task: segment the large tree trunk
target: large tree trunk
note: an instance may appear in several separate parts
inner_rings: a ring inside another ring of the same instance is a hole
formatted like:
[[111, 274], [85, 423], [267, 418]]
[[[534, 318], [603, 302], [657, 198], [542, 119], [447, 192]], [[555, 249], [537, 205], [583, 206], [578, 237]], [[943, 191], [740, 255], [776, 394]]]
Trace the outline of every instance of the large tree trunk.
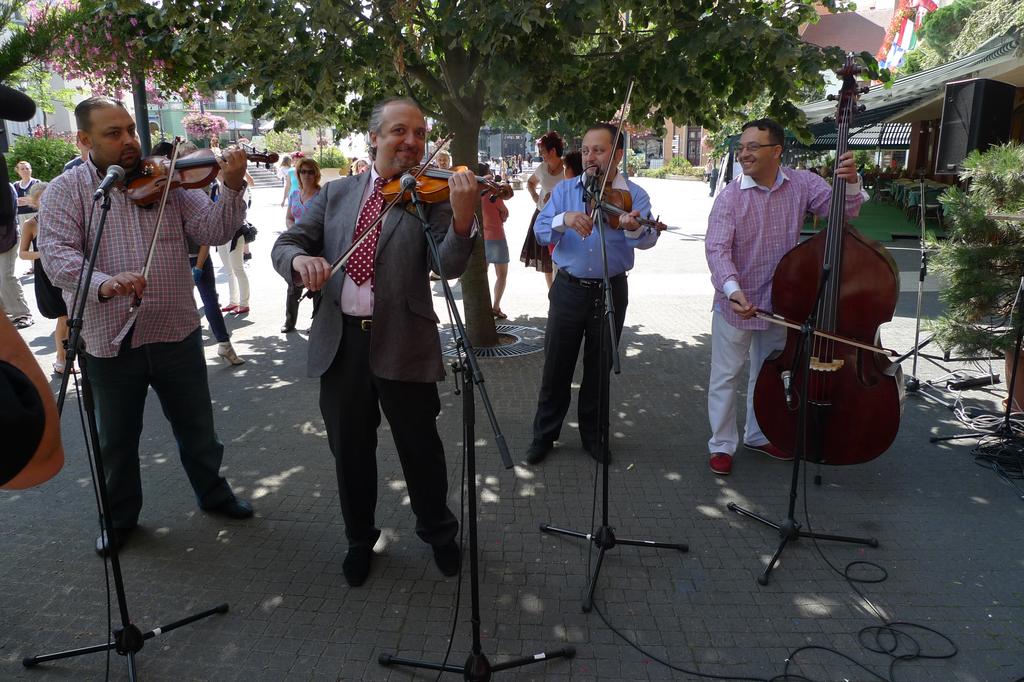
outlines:
[[[475, 247], [467, 268], [461, 278], [466, 327], [470, 342], [475, 348], [492, 347], [499, 343], [493, 316], [487, 265], [484, 255], [484, 243], [482, 231], [482, 218], [478, 215], [481, 231], [477, 238]], [[454, 164], [466, 166], [475, 173], [479, 162], [477, 152], [479, 132], [482, 123], [480, 114], [470, 105], [465, 107], [472, 115], [467, 116], [455, 106], [445, 110], [445, 117], [450, 129], [456, 133], [450, 146]]]

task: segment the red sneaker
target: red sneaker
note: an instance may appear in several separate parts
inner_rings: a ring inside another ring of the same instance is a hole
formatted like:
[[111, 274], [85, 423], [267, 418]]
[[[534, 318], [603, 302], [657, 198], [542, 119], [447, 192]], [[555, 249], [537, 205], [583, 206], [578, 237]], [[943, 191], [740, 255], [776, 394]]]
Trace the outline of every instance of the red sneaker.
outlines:
[[727, 475], [731, 473], [733, 456], [726, 453], [712, 453], [709, 462], [710, 469], [716, 474], [721, 475]]
[[232, 312], [236, 315], [241, 315], [249, 313], [250, 309], [248, 306], [236, 306]]
[[221, 310], [223, 312], [231, 312], [235, 310], [238, 306], [234, 304], [229, 304], [229, 305], [222, 307]]
[[782, 461], [790, 461], [793, 459], [793, 455], [785, 452], [770, 443], [766, 443], [758, 445], [753, 445], [744, 443], [744, 447], [751, 450], [763, 453], [774, 459]]

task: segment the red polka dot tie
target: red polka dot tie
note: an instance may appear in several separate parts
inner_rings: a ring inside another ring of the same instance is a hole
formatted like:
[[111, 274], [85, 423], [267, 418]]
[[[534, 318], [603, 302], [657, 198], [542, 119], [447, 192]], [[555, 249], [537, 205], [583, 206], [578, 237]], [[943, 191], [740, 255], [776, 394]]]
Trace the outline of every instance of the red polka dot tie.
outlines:
[[[347, 274], [359, 287], [374, 276], [374, 261], [378, 239], [382, 224], [378, 223], [373, 229], [372, 233], [364, 240], [350, 257], [346, 265]], [[380, 188], [387, 182], [384, 178], [378, 177], [374, 182], [373, 190], [363, 206], [358, 219], [354, 235], [354, 240], [364, 233], [378, 218], [384, 203], [384, 198]]]

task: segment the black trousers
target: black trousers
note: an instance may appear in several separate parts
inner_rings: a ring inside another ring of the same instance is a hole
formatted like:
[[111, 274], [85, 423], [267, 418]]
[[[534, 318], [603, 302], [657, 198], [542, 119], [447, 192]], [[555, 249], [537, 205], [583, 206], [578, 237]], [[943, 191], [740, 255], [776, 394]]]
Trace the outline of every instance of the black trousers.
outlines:
[[303, 285], [289, 284], [287, 289], [286, 300], [286, 314], [284, 326], [290, 329], [295, 327], [297, 321], [299, 306], [305, 293]]
[[358, 319], [346, 317], [342, 342], [333, 363], [321, 378], [320, 407], [325, 423], [330, 447], [335, 459], [340, 502], [349, 546], [373, 546], [381, 533], [375, 522], [378, 483], [376, 453], [377, 435], [382, 409], [390, 425], [406, 481], [419, 537], [432, 546], [443, 545], [454, 539], [458, 530], [458, 521], [447, 505], [448, 481], [444, 451], [436, 425], [440, 404], [436, 384], [385, 380], [372, 375], [369, 368], [370, 331], [361, 330]]
[[[602, 334], [606, 334], [603, 315], [603, 290], [600, 280], [576, 280], [560, 269], [549, 292], [549, 309], [545, 340], [545, 358], [542, 380], [533, 427], [533, 437], [535, 441], [550, 442], [557, 440], [571, 401], [571, 383], [582, 341], [584, 350], [583, 374], [578, 401], [578, 413], [582, 445], [589, 450], [598, 447], [600, 426], [608, 426], [608, 406], [599, 404], [600, 382], [611, 370], [611, 354], [610, 339], [604, 338], [604, 358], [598, 357]], [[620, 339], [628, 301], [628, 285], [625, 273], [611, 278], [612, 296], [615, 309], [615, 338]]]

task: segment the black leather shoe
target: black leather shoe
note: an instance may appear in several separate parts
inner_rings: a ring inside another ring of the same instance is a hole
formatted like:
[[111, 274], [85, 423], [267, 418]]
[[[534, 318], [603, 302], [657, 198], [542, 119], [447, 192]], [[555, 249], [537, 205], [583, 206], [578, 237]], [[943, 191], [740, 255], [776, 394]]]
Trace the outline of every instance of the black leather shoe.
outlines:
[[445, 576], [449, 577], [457, 575], [460, 569], [461, 555], [459, 545], [453, 540], [446, 544], [433, 547], [433, 551], [435, 562], [441, 573]]
[[107, 534], [105, 530], [97, 537], [95, 545], [95, 550], [98, 555], [102, 557], [107, 557], [110, 553], [112, 543], [114, 551], [119, 551], [126, 543], [135, 529], [133, 526], [128, 528], [115, 528], [113, 536], [113, 543], [108, 542]]
[[343, 563], [343, 574], [348, 584], [353, 587], [357, 587], [363, 584], [366, 580], [370, 571], [373, 555], [372, 547], [360, 546], [349, 548]]
[[235, 497], [233, 497], [217, 506], [205, 509], [207, 513], [218, 515], [237, 520], [251, 518], [254, 513], [253, 508], [249, 502]]
[[526, 459], [529, 464], [538, 464], [544, 460], [553, 447], [553, 443], [549, 441], [545, 441], [533, 440], [526, 452]]

